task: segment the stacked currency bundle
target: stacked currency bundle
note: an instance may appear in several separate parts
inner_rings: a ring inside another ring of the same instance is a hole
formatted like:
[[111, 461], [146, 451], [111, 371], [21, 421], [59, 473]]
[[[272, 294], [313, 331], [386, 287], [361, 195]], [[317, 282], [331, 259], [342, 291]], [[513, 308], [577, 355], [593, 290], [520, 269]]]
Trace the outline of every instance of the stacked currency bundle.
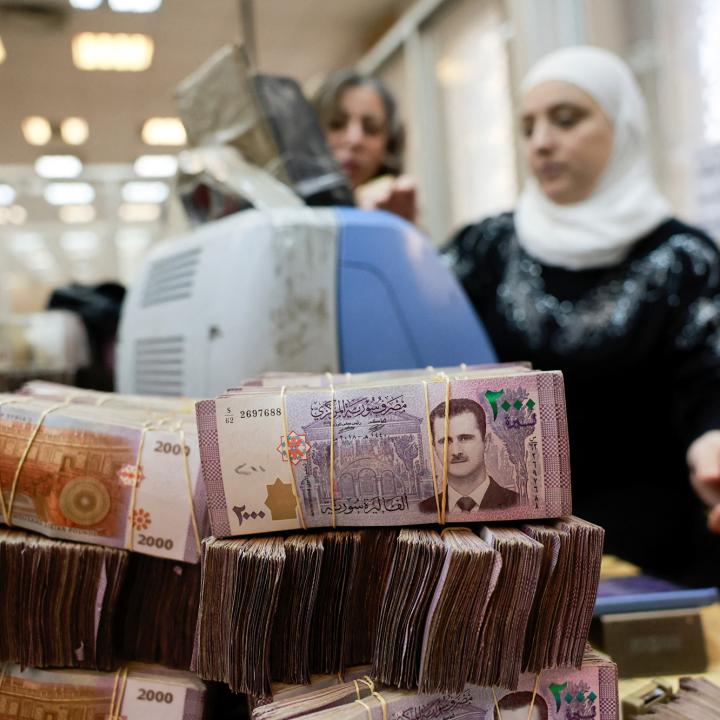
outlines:
[[[193, 667], [203, 679], [227, 682], [233, 691], [269, 698], [272, 680], [307, 682], [311, 673], [339, 673], [356, 663], [371, 663], [370, 677], [386, 686], [417, 688], [425, 692], [459, 692], [468, 683], [514, 688], [533, 657], [539, 627], [549, 637], [541, 667], [580, 666], [597, 589], [603, 538], [603, 529], [572, 517], [540, 525], [544, 532], [556, 531], [563, 539], [562, 547], [533, 539], [534, 527], [486, 526], [473, 531], [467, 528], [425, 529], [331, 531], [316, 534], [230, 539], [209, 538], [203, 542], [202, 583]], [[547, 619], [536, 614], [552, 603], [556, 623], [548, 630]], [[355, 595], [361, 595], [366, 605], [360, 610]]]
[[658, 704], [647, 710], [647, 716], [653, 720], [718, 720], [720, 716], [720, 687], [705, 678], [693, 678], [688, 677], [680, 679], [679, 691], [665, 704]]
[[[585, 652], [581, 668], [557, 668], [545, 670], [537, 674], [526, 673], [521, 676], [516, 689], [508, 690], [468, 685], [458, 693], [421, 694], [378, 686], [368, 678], [322, 687], [309, 686], [294, 689], [291, 694], [280, 689], [274, 702], [255, 707], [252, 714], [253, 720], [289, 720], [311, 716], [314, 720], [380, 720], [389, 717], [406, 720], [416, 720], [420, 718], [485, 718], [489, 720], [508, 720], [516, 718], [524, 720], [616, 720], [619, 716], [617, 669], [614, 663], [596, 654], [588, 647]], [[666, 717], [710, 718], [716, 716], [698, 714]]]
[[569, 457], [563, 381], [560, 372], [542, 372], [515, 365], [488, 368], [466, 368], [456, 374], [400, 371], [327, 379], [323, 388], [319, 376], [278, 376], [263, 381], [267, 386], [240, 386], [213, 400], [199, 401], [196, 406], [200, 449], [213, 536], [222, 537], [321, 527], [395, 526], [557, 518], [571, 513]]
[[204, 485], [200, 480], [200, 465], [194, 416], [168, 410], [165, 415], [124, 404], [120, 396], [103, 395], [104, 405], [87, 404], [78, 399], [43, 398], [23, 395], [0, 395], [0, 522], [55, 538], [125, 549], [165, 559], [191, 563], [199, 561], [199, 543], [207, 528]]
[[199, 597], [200, 567], [133, 554], [113, 548], [54, 540], [21, 531], [0, 529], [0, 614], [6, 621], [0, 634], [0, 661], [38, 668], [55, 667], [113, 670], [123, 661], [142, 660], [188, 670], [191, 658]]
[[209, 717], [207, 710], [207, 689], [196, 677], [186, 672], [171, 671], [156, 667], [133, 664], [110, 673], [70, 670], [42, 670], [22, 668], [18, 665], [0, 665], [0, 717], [7, 720], [21, 720], [25, 718], [108, 718], [112, 720], [147, 720], [156, 717], [166, 720], [204, 720]]
[[32, 535], [24, 532], [0, 529], [0, 615], [3, 619], [3, 630], [0, 634], [0, 661], [35, 667], [71, 667], [107, 670], [115, 668], [115, 629], [117, 621], [117, 604], [127, 569], [128, 554], [115, 549], [75, 543], [66, 543]]

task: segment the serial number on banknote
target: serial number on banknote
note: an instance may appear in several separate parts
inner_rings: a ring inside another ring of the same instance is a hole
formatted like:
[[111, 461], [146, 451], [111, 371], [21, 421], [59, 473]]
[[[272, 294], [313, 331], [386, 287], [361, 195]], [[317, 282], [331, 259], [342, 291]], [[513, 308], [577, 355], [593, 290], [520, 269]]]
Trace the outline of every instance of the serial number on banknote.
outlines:
[[282, 412], [281, 408], [271, 408], [257, 409], [239, 410], [236, 415], [232, 414], [231, 408], [227, 408], [228, 413], [225, 417], [226, 424], [234, 422], [234, 418], [237, 417], [240, 419], [247, 419], [264, 417], [281, 416]]

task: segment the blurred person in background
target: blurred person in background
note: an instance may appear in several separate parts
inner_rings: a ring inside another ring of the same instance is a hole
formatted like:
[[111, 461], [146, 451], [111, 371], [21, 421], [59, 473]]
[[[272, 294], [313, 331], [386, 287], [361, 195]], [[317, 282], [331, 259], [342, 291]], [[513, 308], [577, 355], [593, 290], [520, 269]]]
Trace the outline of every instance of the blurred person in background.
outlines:
[[[522, 83], [521, 114], [522, 143], [530, 173], [514, 213], [506, 213], [461, 229], [445, 251], [490, 334], [501, 360], [530, 360], [537, 369], [561, 369], [565, 376], [575, 513], [606, 528], [605, 551], [625, 558], [650, 572], [690, 584], [720, 584], [720, 535], [719, 491], [720, 485], [720, 251], [703, 232], [677, 220], [652, 179], [647, 152], [647, 119], [643, 98], [630, 70], [620, 58], [599, 48], [579, 47], [558, 50], [538, 62]], [[708, 516], [697, 494], [712, 508]]]
[[353, 191], [357, 205], [365, 209], [383, 209], [397, 214], [411, 222], [415, 222], [417, 215], [415, 184], [410, 177], [401, 174], [404, 144], [404, 130], [398, 116], [397, 104], [389, 90], [379, 79], [350, 70], [340, 70], [330, 76], [315, 98], [315, 105], [329, 144]]

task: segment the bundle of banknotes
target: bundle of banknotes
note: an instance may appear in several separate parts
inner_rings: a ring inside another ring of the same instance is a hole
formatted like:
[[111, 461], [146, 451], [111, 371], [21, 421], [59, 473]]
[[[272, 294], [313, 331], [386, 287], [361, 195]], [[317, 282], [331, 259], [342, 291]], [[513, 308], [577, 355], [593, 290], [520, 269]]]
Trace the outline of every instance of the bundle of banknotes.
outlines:
[[268, 698], [272, 680], [307, 683], [311, 673], [340, 673], [353, 664], [370, 663], [370, 677], [388, 687], [416, 688], [423, 692], [460, 692], [466, 684], [515, 688], [524, 669], [536, 672], [546, 667], [580, 666], [596, 594], [604, 533], [599, 527], [573, 517], [536, 525], [447, 528], [441, 532], [424, 528], [335, 531], [313, 534], [230, 539], [207, 538], [203, 543], [201, 596], [192, 668], [203, 678], [228, 683], [232, 690]]
[[0, 616], [6, 619], [0, 637], [0, 661], [38, 668], [56, 667], [113, 670], [123, 661], [139, 660], [187, 670], [191, 660], [199, 599], [200, 566], [153, 558], [106, 547], [50, 539], [21, 531], [0, 529]]
[[[272, 703], [254, 706], [252, 720], [288, 720], [311, 717], [315, 720], [383, 720], [389, 717], [395, 720], [450, 720], [454, 718], [480, 718], [502, 720], [616, 720], [619, 716], [617, 670], [615, 664], [586, 647], [581, 668], [557, 668], [522, 674], [515, 690], [468, 685], [456, 693], [416, 693], [405, 690], [388, 689], [374, 682], [368, 675], [349, 677], [343, 682], [329, 677], [304, 687], [273, 687], [275, 699]], [[694, 718], [715, 717], [708, 715], [687, 715]]]
[[720, 720], [720, 687], [705, 678], [696, 678], [686, 677], [680, 679], [679, 689], [667, 703], [654, 705], [645, 712], [651, 720]]
[[132, 664], [113, 673], [70, 670], [40, 670], [0, 664], [0, 717], [6, 720], [24, 720], [28, 718], [74, 719], [79, 718], [103, 718], [111, 720], [145, 720], [156, 717], [165, 720], [203, 720], [207, 717], [206, 708], [207, 689], [204, 684], [190, 673], [169, 670], [149, 665]]
[[200, 479], [200, 464], [195, 420], [183, 399], [145, 398], [81, 391], [47, 383], [29, 383], [19, 395], [0, 395], [0, 523], [32, 530], [46, 536], [124, 549], [157, 557], [192, 563], [199, 561], [200, 539], [208, 532], [204, 485]]
[[321, 527], [355, 527], [458, 523], [556, 518], [571, 513], [569, 452], [563, 380], [560, 372], [538, 372], [520, 364], [423, 371], [396, 371], [349, 376], [272, 375], [232, 389], [214, 400], [199, 401], [196, 406], [200, 451], [213, 536], [222, 537]]

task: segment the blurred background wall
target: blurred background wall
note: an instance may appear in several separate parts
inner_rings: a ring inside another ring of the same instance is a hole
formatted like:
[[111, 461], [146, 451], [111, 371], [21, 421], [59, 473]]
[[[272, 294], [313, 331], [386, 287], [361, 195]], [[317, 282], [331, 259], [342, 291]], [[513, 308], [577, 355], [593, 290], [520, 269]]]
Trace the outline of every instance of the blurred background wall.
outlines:
[[[720, 236], [720, 155], [720, 4], [715, 0], [368, 0], [165, 0], [151, 13], [114, 13], [106, 0], [0, 0], [0, 312], [42, 309], [51, 288], [72, 281], [91, 283], [112, 279], [128, 283], [147, 249], [161, 238], [184, 231], [187, 222], [173, 194], [172, 177], [146, 171], [136, 162], [143, 155], [176, 155], [185, 141], [170, 131], [154, 146], [143, 131], [149, 118], [176, 118], [173, 88], [224, 43], [245, 40], [260, 71], [292, 75], [312, 94], [331, 70], [353, 64], [381, 76], [398, 96], [409, 134], [407, 170], [418, 180], [422, 227], [438, 245], [463, 223], [512, 207], [524, 177], [517, 146], [515, 88], [529, 66], [545, 52], [566, 44], [591, 43], [617, 51], [631, 64], [647, 97], [653, 129], [652, 148], [657, 178], [681, 217], [704, 225]], [[81, 70], [71, 50], [74, 39], [82, 32], [140, 33], [153, 41], [147, 69], [133, 71]], [[48, 187], [56, 181], [40, 175], [36, 160], [45, 155], [70, 154], [82, 162], [72, 181], [87, 184], [85, 197], [54, 202]], [[62, 121], [76, 116], [85, 121], [88, 137], [76, 146], [63, 137]], [[48, 137], [40, 146], [27, 141], [27, 118], [46, 118]], [[140, 191], [132, 182], [154, 182]]]

